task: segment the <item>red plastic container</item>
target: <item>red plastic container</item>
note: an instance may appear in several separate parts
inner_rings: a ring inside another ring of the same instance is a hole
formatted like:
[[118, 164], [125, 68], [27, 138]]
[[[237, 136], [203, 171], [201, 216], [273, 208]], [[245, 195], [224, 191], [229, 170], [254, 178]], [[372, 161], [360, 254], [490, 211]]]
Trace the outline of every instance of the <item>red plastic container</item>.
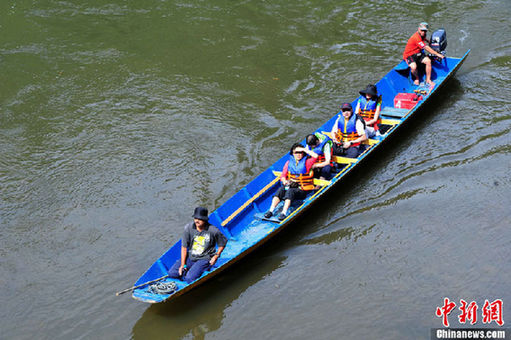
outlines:
[[413, 93], [399, 93], [395, 96], [394, 101], [394, 108], [410, 109], [414, 108], [418, 101], [422, 100], [424, 98], [420, 95], [419, 97], [417, 94]]

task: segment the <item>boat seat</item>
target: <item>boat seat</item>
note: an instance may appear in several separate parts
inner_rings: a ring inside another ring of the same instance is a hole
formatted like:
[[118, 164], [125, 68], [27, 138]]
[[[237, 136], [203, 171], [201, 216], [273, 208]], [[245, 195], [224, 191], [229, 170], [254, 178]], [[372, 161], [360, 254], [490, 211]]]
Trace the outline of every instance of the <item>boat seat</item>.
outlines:
[[398, 119], [381, 119], [381, 124], [386, 125], [393, 125], [391, 126], [399, 124], [402, 121]]
[[380, 115], [383, 116], [397, 118], [402, 118], [411, 110], [407, 109], [397, 108], [389, 106], [388, 106], [381, 108]]
[[358, 159], [356, 158], [351, 158], [340, 156], [333, 155], [332, 158], [332, 160], [336, 163], [349, 165], [358, 161]]

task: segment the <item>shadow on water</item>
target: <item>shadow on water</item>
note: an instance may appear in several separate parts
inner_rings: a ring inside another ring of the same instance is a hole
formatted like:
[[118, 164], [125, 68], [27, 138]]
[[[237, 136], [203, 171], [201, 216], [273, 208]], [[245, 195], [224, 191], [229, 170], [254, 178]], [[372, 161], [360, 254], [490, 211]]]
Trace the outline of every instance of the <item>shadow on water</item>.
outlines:
[[250, 287], [262, 280], [271, 273], [280, 267], [285, 260], [287, 256], [275, 256], [272, 250], [268, 256], [261, 258], [262, 251], [258, 251], [242, 261], [243, 265], [237, 264], [211, 280], [207, 284], [197, 288], [184, 295], [166, 303], [151, 305], [133, 327], [132, 332], [132, 339], [179, 339], [190, 336], [194, 339], [203, 339], [207, 333], [217, 330], [221, 326], [225, 310], [241, 295]]

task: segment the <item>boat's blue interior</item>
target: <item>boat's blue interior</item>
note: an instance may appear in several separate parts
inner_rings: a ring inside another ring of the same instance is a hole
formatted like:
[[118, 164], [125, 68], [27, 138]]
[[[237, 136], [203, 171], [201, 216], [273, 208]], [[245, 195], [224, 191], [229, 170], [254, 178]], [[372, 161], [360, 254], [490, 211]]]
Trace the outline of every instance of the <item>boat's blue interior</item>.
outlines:
[[[228, 244], [212, 271], [232, 260], [267, 237], [271, 233], [286, 224], [310, 205], [313, 201], [327, 190], [348, 171], [340, 171], [332, 180], [332, 183], [316, 192], [311, 192], [307, 198], [299, 204], [290, 214], [287, 219], [279, 223], [272, 221], [263, 220], [257, 217], [269, 209], [272, 197], [280, 185], [278, 181], [267, 187], [276, 178], [272, 171], [281, 171], [289, 156], [287, 153], [210, 214], [210, 223], [218, 227], [229, 239]], [[423, 101], [419, 101], [417, 106], [412, 110], [394, 108], [394, 97], [399, 93], [413, 93], [417, 88], [411, 80], [409, 71], [403, 61], [388, 73], [376, 84], [379, 92], [382, 96], [382, 118], [400, 119], [399, 125], [412, 113], [430, 96], [425, 94]], [[134, 285], [138, 285], [166, 275], [167, 271], [180, 256], [181, 241], [178, 241], [149, 268]], [[432, 78], [436, 85], [432, 93], [444, 82], [469, 53], [462, 58], [447, 58], [443, 61], [434, 63]], [[167, 299], [169, 295], [160, 295], [148, 293], [145, 287], [134, 291], [133, 296], [137, 299], [148, 302], [158, 302]], [[315, 131], [330, 131], [337, 117], [337, 113]], [[366, 156], [377, 144], [369, 147], [363, 155], [359, 156], [359, 160]], [[180, 289], [188, 285], [183, 282], [175, 280]], [[345, 165], [347, 170], [356, 165], [357, 162]], [[288, 146], [284, 145], [282, 150], [287, 150]], [[381, 138], [383, 140], [387, 137], [388, 133]], [[385, 116], [385, 112], [389, 112], [389, 116]], [[356, 105], [356, 99], [351, 104]], [[210, 273], [206, 272], [203, 276]]]

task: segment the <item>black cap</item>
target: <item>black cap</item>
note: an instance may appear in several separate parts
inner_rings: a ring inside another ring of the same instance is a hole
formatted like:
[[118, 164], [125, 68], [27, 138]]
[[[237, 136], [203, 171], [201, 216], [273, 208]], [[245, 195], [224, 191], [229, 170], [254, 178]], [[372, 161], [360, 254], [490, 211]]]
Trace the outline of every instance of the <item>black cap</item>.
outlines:
[[348, 110], [348, 109], [352, 111], [353, 109], [351, 104], [349, 103], [343, 103], [341, 106], [341, 110]]
[[202, 220], [207, 222], [209, 218], [208, 217], [208, 209], [203, 207], [196, 207], [194, 213], [193, 218]]

